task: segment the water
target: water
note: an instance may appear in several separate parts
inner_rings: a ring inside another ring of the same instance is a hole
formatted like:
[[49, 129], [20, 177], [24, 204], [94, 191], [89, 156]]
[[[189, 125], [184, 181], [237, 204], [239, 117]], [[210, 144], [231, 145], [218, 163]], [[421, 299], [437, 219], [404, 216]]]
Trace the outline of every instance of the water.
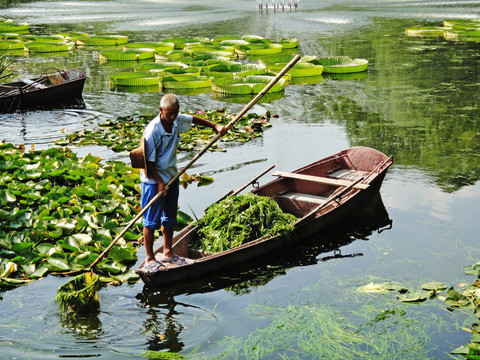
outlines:
[[[282, 326], [275, 322], [289, 318], [289, 312], [316, 309], [343, 327], [358, 326], [360, 333], [373, 339], [370, 345], [344, 347], [336, 357], [362, 358], [367, 355], [349, 355], [347, 348], [368, 351], [370, 359], [388, 357], [372, 350], [374, 344], [385, 349], [392, 347], [391, 358], [449, 358], [449, 351], [469, 342], [470, 335], [459, 327], [470, 327], [475, 320], [469, 311], [449, 313], [438, 299], [409, 307], [395, 300], [395, 295], [364, 295], [355, 289], [372, 281], [397, 280], [416, 290], [425, 281], [437, 280], [451, 286], [474, 281], [461, 269], [480, 260], [478, 247], [480, 184], [479, 151], [479, 43], [448, 42], [441, 39], [405, 37], [404, 28], [419, 25], [440, 25], [444, 18], [480, 18], [480, 1], [301, 1], [298, 11], [259, 12], [255, 1], [119, 1], [13, 1], [1, 3], [0, 15], [32, 23], [32, 32], [49, 34], [67, 31], [127, 34], [132, 41], [151, 41], [175, 36], [259, 35], [273, 39], [298, 37], [301, 55], [343, 55], [370, 60], [368, 77], [356, 80], [334, 80], [327, 78], [317, 84], [288, 86], [282, 99], [255, 105], [252, 111], [261, 113], [267, 110], [279, 116], [263, 137], [244, 145], [229, 148], [227, 153], [208, 153], [199, 160], [193, 171], [216, 177], [215, 184], [200, 188], [190, 186], [180, 194], [180, 207], [200, 215], [205, 207], [228, 191], [237, 188], [274, 163], [278, 170], [291, 170], [353, 145], [371, 146], [395, 158], [380, 192], [387, 216], [393, 223], [389, 230], [383, 212], [347, 233], [319, 235], [301, 247], [260, 261], [252, 273], [234, 271], [177, 288], [149, 291], [140, 283], [100, 289], [101, 311], [84, 320], [61, 317], [54, 301], [56, 290], [66, 279], [51, 276], [18, 289], [0, 294], [0, 358], [36, 359], [98, 357], [104, 359], [141, 358], [145, 351], [169, 351], [211, 358], [225, 351], [226, 357], [255, 358], [251, 349], [246, 357], [242, 349], [263, 348], [265, 339], [284, 339], [285, 347], [259, 357], [277, 359], [284, 353], [289, 358], [333, 358], [327, 351], [328, 338], [316, 352], [309, 352], [279, 331], [287, 326], [293, 338], [304, 336], [301, 329], [314, 329], [320, 339], [323, 333], [340, 343], [340, 335], [321, 327], [327, 320], [295, 327], [298, 315]], [[18, 57], [18, 66], [28, 74], [36, 75], [48, 67], [79, 67], [89, 75], [84, 92], [85, 108], [0, 115], [0, 139], [39, 148], [46, 147], [69, 132], [94, 127], [97, 123], [123, 115], [157, 111], [159, 93], [129, 93], [108, 90], [108, 76], [119, 69], [114, 66], [97, 64], [95, 49], [60, 57]], [[183, 111], [227, 107], [232, 114], [244, 105], [213, 100], [210, 94], [181, 97]], [[371, 325], [379, 312], [384, 309], [407, 312], [394, 324], [385, 320]], [[107, 158], [125, 159], [127, 154], [115, 154], [103, 148], [77, 149]], [[302, 338], [304, 344], [315, 343], [312, 337]], [[181, 155], [184, 164], [192, 155]], [[377, 227], [388, 228], [381, 232], [373, 232]]]

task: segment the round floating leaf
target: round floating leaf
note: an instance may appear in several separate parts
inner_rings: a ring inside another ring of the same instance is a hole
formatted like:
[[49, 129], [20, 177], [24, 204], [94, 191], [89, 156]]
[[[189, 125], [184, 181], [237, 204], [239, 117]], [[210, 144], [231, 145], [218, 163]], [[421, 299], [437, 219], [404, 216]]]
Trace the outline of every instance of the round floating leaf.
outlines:
[[1, 41], [0, 42], [0, 50], [23, 50], [24, 48], [24, 41], [20, 40], [3, 40]]
[[174, 50], [174, 43], [158, 42], [135, 42], [133, 43], [127, 43], [123, 45], [123, 50], [127, 49], [146, 48], [151, 48], [155, 50], [155, 52], [162, 53], [166, 53], [169, 51]]
[[41, 53], [58, 52], [62, 52], [69, 51], [73, 49], [73, 43], [68, 44], [63, 42], [49, 42], [45, 43], [35, 42], [29, 42], [24, 44], [24, 50], [33, 53]]
[[210, 88], [211, 84], [209, 80], [206, 76], [184, 75], [175, 75], [171, 76], [167, 76], [162, 78], [161, 83], [164, 89], [183, 89], [204, 88]]
[[118, 45], [126, 44], [128, 41], [128, 36], [118, 35], [104, 35], [102, 36], [91, 36], [88, 38], [81, 38], [77, 40], [77, 43], [81, 45], [91, 46]]
[[413, 37], [443, 37], [446, 29], [444, 27], [426, 26], [421, 26], [417, 27], [407, 28], [404, 33], [408, 36]]
[[443, 284], [439, 282], [433, 281], [432, 282], [428, 282], [421, 285], [421, 287], [423, 290], [432, 291], [446, 290], [447, 287]]
[[207, 76], [211, 76], [215, 78], [225, 77], [229, 78], [240, 77], [251, 75], [262, 75], [266, 73], [266, 66], [259, 64], [221, 64], [217, 65], [214, 65], [209, 68], [204, 70], [203, 73]]
[[352, 59], [347, 56], [333, 56], [321, 58], [317, 60], [312, 61], [312, 63], [322, 65], [325, 73], [354, 73], [366, 71], [368, 68], [368, 61], [364, 59]]
[[23, 33], [29, 30], [29, 24], [25, 23], [2, 22], [1, 22], [0, 23], [0, 33]]
[[[259, 60], [260, 63], [263, 64], [268, 67], [268, 66], [273, 65], [278, 63], [285, 64], [285, 65], [291, 61], [296, 55], [297, 54], [276, 54], [272, 55], [262, 56]], [[303, 59], [306, 57], [302, 57], [300, 61], [302, 61], [307, 62], [307, 61]]]
[[174, 49], [181, 50], [186, 46], [186, 43], [187, 39], [182, 37], [177, 37], [179, 38], [174, 38], [162, 39], [162, 42], [171, 43], [175, 44], [174, 45]]
[[297, 48], [298, 46], [298, 39], [294, 38], [290, 39], [286, 38], [281, 38], [277, 43], [281, 45], [282, 47], [282, 49], [288, 49]]
[[233, 54], [235, 50], [232, 46], [219, 46], [221, 45], [215, 46], [206, 46], [202, 44], [190, 45], [185, 49], [190, 50], [197, 53], [202, 52], [208, 52], [206, 53], [213, 52], [224, 52], [228, 53]]
[[244, 35], [240, 38], [250, 43], [269, 44], [272, 42], [271, 40], [257, 35]]
[[189, 66], [181, 62], [145, 62], [147, 63], [135, 64], [133, 67], [135, 71], [140, 71], [142, 72], [154, 70], [160, 70], [176, 68], [184, 68], [185, 70]]
[[124, 72], [113, 75], [109, 78], [112, 86], [151, 86], [155, 85], [160, 86], [160, 82], [161, 78], [157, 75], [149, 73], [143, 72], [136, 71], [132, 72]]
[[217, 36], [214, 41], [221, 42], [225, 40], [240, 40], [240, 37], [235, 35], [224, 35], [220, 36]]
[[[257, 94], [262, 91], [265, 87], [274, 77], [268, 76], [251, 75], [243, 78], [232, 79], [226, 78], [220, 78], [212, 80], [212, 91], [215, 92], [225, 94]], [[269, 91], [271, 93], [283, 91], [285, 84], [285, 79], [281, 78], [272, 87]]]
[[470, 275], [480, 276], [480, 262], [466, 267], [464, 267], [463, 271], [464, 269], [465, 274]]
[[445, 20], [444, 19], [443, 24], [445, 28], [459, 29], [480, 28], [480, 21], [476, 19], [452, 19], [450, 20]]
[[104, 62], [105, 61], [133, 61], [153, 58], [155, 50], [146, 48], [135, 48], [137, 49], [115, 50], [111, 50], [103, 51], [99, 52], [99, 60]]
[[408, 292], [397, 297], [398, 300], [404, 302], [420, 302], [424, 301], [428, 298], [432, 296], [430, 292], [422, 291], [416, 291], [414, 292]]
[[262, 55], [274, 54], [282, 52], [282, 45], [278, 44], [273, 44], [257, 43], [259, 44], [240, 45], [234, 49], [240, 54], [255, 55], [259, 56]]
[[65, 37], [61, 35], [42, 36], [30, 35], [26, 35], [22, 36], [23, 41], [34, 42], [47, 43], [51, 42], [55, 43], [60, 42], [65, 42]]
[[224, 39], [226, 40], [222, 40], [220, 43], [221, 46], [231, 46], [236, 47], [240, 45], [248, 45], [249, 43], [248, 41], [239, 39]]
[[174, 75], [180, 78], [181, 76], [178, 75], [186, 75], [187, 77], [192, 75], [196, 76], [200, 76], [201, 72], [201, 68], [193, 67], [190, 67], [186, 68], [165, 68], [163, 72], [164, 75], [167, 76]]
[[[325, 68], [321, 65], [316, 65], [309, 63], [297, 63], [286, 73], [291, 75], [292, 78], [303, 77], [320, 76], [323, 72]], [[281, 71], [287, 64], [285, 63], [277, 63], [269, 66], [268, 65], [268, 69], [276, 73]]]

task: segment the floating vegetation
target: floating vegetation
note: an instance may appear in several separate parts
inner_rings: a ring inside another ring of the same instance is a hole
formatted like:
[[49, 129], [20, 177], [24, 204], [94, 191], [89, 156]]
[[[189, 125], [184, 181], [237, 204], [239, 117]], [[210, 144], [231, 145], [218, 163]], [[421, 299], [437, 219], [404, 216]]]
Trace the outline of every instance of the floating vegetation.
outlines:
[[101, 46], [122, 45], [128, 43], [128, 36], [120, 35], [104, 35], [102, 36], [97, 36], [81, 37], [76, 40], [78, 45], [93, 46]]
[[[271, 82], [274, 77], [270, 76], [253, 75], [244, 77], [232, 79], [228, 78], [221, 78], [212, 80], [211, 84], [213, 92], [224, 94], [234, 95], [255, 94], [259, 93]], [[271, 93], [283, 91], [285, 86], [285, 79], [281, 78], [271, 88], [268, 92]]]
[[[323, 72], [325, 68], [321, 65], [317, 65], [309, 63], [297, 63], [286, 73], [292, 76], [292, 78], [305, 77], [316, 76], [320, 76]], [[287, 64], [285, 63], [277, 63], [269, 66], [268, 65], [268, 69], [273, 72], [276, 73], [280, 72]]]
[[[387, 282], [383, 283], [376, 283], [372, 282], [357, 289], [360, 292], [381, 293], [394, 292], [398, 292], [397, 300], [406, 303], [413, 303], [417, 304], [428, 299], [438, 299], [444, 302], [450, 312], [456, 309], [471, 309], [476, 317], [480, 319], [480, 262], [477, 263], [464, 268], [465, 274], [477, 276], [477, 279], [470, 285], [462, 285], [463, 289], [460, 292], [453, 287], [448, 287], [441, 282], [433, 281], [425, 283], [421, 285], [421, 290], [415, 290], [411, 291], [399, 284]], [[480, 326], [475, 322], [470, 329], [465, 330], [472, 333], [472, 337], [471, 342], [452, 351], [452, 354], [462, 355], [469, 359], [475, 359], [480, 358]]]
[[[101, 145], [106, 146], [115, 152], [126, 151], [130, 151], [138, 146], [139, 141], [145, 127], [153, 117], [152, 115], [131, 115], [133, 116], [122, 117], [100, 124], [98, 129], [94, 130], [86, 130], [67, 135], [65, 140], [56, 142], [61, 145], [74, 145], [78, 146], [95, 145]], [[252, 113], [243, 116], [222, 138], [223, 142], [246, 142], [254, 138], [261, 136], [265, 128], [271, 126], [270, 119], [270, 113], [268, 112], [262, 116]], [[181, 134], [181, 139], [178, 151], [194, 151], [208, 143], [215, 134], [213, 130], [209, 128], [201, 128], [194, 125], [185, 133]], [[234, 116], [227, 113], [227, 109], [218, 109], [209, 111], [200, 111], [192, 114], [205, 118], [212, 122], [226, 125]], [[209, 149], [215, 151], [226, 151], [216, 144]]]
[[166, 76], [161, 79], [161, 84], [164, 89], [173, 90], [173, 91], [186, 89], [190, 89], [207, 88], [210, 90], [211, 85], [210, 81], [206, 76], [190, 75], [172, 75], [170, 76]]
[[312, 62], [324, 66], [324, 73], [333, 73], [338, 74], [363, 72], [367, 70], [369, 62], [365, 59], [352, 59], [347, 56], [331, 56], [322, 58]]
[[[435, 320], [438, 328], [444, 328], [445, 324], [438, 323], [438, 318], [426, 317], [418, 312], [408, 312], [391, 304], [390, 308], [379, 308], [378, 304], [363, 301], [361, 311], [354, 313], [350, 310], [341, 310], [336, 306], [332, 307], [311, 299], [307, 304], [296, 304], [283, 307], [276, 305], [252, 305], [250, 311], [253, 322], [266, 314], [273, 320], [244, 337], [226, 337], [216, 346], [221, 350], [215, 357], [210, 354], [209, 358], [254, 359], [393, 359], [410, 357], [427, 360], [432, 358], [425, 346], [432, 340], [428, 333], [428, 326]], [[362, 303], [360, 298], [357, 303]]]
[[268, 197], [259, 196], [252, 193], [247, 193], [242, 195], [228, 197], [221, 201], [210, 206], [205, 212], [205, 216], [197, 221], [198, 233], [198, 237], [192, 247], [211, 253], [216, 253], [231, 249], [259, 238], [280, 235], [288, 236], [293, 230], [293, 223], [298, 219], [294, 216], [283, 212], [275, 201]]
[[419, 26], [405, 29], [405, 33], [407, 36], [436, 37], [442, 37], [446, 40], [457, 41], [465, 41], [480, 42], [480, 20], [472, 19], [455, 19], [451, 20], [443, 20], [443, 26]]
[[[55, 147], [42, 151], [31, 149], [27, 151], [22, 147], [16, 147], [11, 144], [0, 144], [0, 200], [2, 204], [0, 211], [0, 266], [4, 275], [0, 286], [8, 286], [17, 280], [27, 280], [40, 278], [51, 272], [61, 272], [83, 269], [89, 266], [123, 228], [122, 224], [131, 220], [139, 210], [139, 193], [138, 174], [122, 162], [110, 161], [103, 165], [100, 158], [89, 155], [80, 159], [68, 148]], [[141, 231], [141, 224], [137, 223], [131, 230], [127, 231], [120, 241], [97, 267], [97, 271], [106, 279], [114, 279], [124, 281], [135, 281], [138, 277], [128, 270], [128, 265], [136, 261], [136, 249], [130, 241], [136, 241]]]
[[417, 27], [407, 28], [405, 31], [406, 35], [412, 37], [416, 36], [421, 37], [443, 37], [445, 32], [445, 28], [444, 27], [432, 26], [421, 26]]
[[161, 77], [157, 74], [147, 72], [133, 71], [128, 72], [121, 72], [114, 75], [110, 76], [110, 87], [123, 86], [131, 86], [135, 87], [144, 86], [155, 86], [160, 87], [160, 83]]
[[207, 76], [211, 76], [215, 78], [221, 78], [223, 77], [232, 79], [238, 77], [242, 77], [250, 75], [262, 75], [266, 73], [266, 68], [264, 65], [256, 64], [220, 64], [211, 66], [208, 70], [204, 70], [203, 73]]
[[99, 52], [99, 58], [100, 62], [111, 61], [131, 61], [151, 59], [154, 58], [155, 49], [151, 48], [133, 48], [135, 49], [115, 50], [108, 50]]
[[62, 309], [65, 311], [73, 312], [78, 314], [87, 313], [98, 309], [100, 305], [97, 292], [99, 285], [99, 276], [91, 272], [87, 272], [73, 278], [63, 285], [57, 290], [57, 301]]
[[135, 42], [131, 43], [127, 43], [123, 45], [123, 49], [149, 48], [150, 48], [154, 49], [156, 53], [166, 53], [172, 50], [174, 50], [174, 44], [172, 43], [160, 42]]
[[[245, 102], [245, 95], [258, 93], [262, 85], [256, 83], [249, 88], [239, 83], [239, 90], [233, 90], [234, 83], [224, 86], [218, 86], [212, 90], [211, 79], [217, 80], [224, 77], [233, 79], [253, 75], [265, 75], [275, 73], [283, 69], [298, 51], [298, 38], [281, 38], [276, 41], [256, 35], [232, 36], [221, 36], [215, 39], [203, 37], [180, 37], [161, 39], [155, 42], [129, 42], [128, 36], [119, 34], [111, 35], [92, 35], [82, 32], [68, 32], [46, 35], [4, 33], [0, 32], [0, 50], [12, 55], [36, 54], [40, 56], [69, 56], [73, 50], [96, 51], [100, 64], [107, 63], [118, 68], [120, 72], [111, 76], [109, 80], [110, 89], [126, 92], [153, 92], [159, 90], [175, 92], [187, 95], [193, 95], [211, 92], [212, 98], [232, 102]], [[314, 84], [323, 81], [322, 72], [326, 72], [315, 56], [304, 56], [301, 61], [293, 66], [288, 73], [288, 79], [284, 85], [295, 84]], [[344, 73], [347, 67], [352, 71], [362, 65], [366, 70], [366, 65], [357, 63], [360, 59], [350, 60], [349, 64], [343, 63], [340, 70], [333, 71]], [[281, 98], [281, 96], [272, 96], [262, 99], [263, 103]], [[160, 84], [159, 76], [171, 76]], [[155, 62], [140, 64], [140, 62], [154, 58]], [[180, 74], [194, 75], [198, 78], [176, 76]], [[310, 80], [294, 81], [306, 76]], [[7, 27], [12, 25], [8, 22], [0, 22]], [[247, 62], [233, 61], [248, 58]], [[182, 72], [170, 69], [185, 68]], [[259, 60], [259, 64], [250, 62]]]
[[0, 33], [21, 33], [28, 32], [29, 30], [29, 24], [25, 23], [16, 23], [13, 21], [14, 20], [1, 18], [0, 21]]
[[24, 46], [25, 51], [32, 53], [45, 53], [60, 52], [64, 52], [69, 51], [73, 49], [73, 43], [68, 44], [63, 42], [48, 42], [44, 43], [40, 42], [26, 42]]

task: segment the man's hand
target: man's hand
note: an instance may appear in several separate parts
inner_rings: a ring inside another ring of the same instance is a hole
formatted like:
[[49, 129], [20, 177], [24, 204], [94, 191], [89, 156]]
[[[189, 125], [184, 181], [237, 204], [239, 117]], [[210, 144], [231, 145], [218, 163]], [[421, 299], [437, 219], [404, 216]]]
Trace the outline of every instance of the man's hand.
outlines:
[[157, 181], [158, 189], [158, 193], [162, 192], [162, 196], [166, 195], [166, 183], [162, 181]]
[[218, 124], [216, 124], [215, 127], [215, 131], [219, 134], [221, 134], [221, 136], [225, 135], [228, 130], [226, 127]]

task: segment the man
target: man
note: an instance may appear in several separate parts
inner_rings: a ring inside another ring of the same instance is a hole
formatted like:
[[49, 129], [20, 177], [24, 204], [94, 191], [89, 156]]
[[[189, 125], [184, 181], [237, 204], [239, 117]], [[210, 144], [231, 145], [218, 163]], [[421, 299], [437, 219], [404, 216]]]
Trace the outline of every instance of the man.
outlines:
[[[146, 166], [147, 174], [142, 171], [140, 175], [142, 184], [142, 209], [160, 192], [164, 192], [166, 184], [178, 173], [176, 153], [180, 139], [180, 133], [186, 132], [190, 127], [192, 123], [197, 125], [210, 127], [220, 134], [225, 135], [227, 128], [196, 116], [179, 114], [180, 105], [178, 97], [173, 94], [167, 94], [162, 97], [159, 108], [160, 114], [150, 122], [144, 130]], [[174, 229], [176, 225], [179, 190], [179, 183], [177, 179], [171, 186], [164, 195], [151, 205], [144, 214], [143, 226], [143, 234], [146, 252], [145, 269], [152, 272], [168, 270], [163, 263], [167, 262], [177, 265], [183, 265], [187, 264], [185, 259], [174, 254], [172, 247]], [[154, 231], [161, 228], [164, 243], [163, 256], [161, 261], [156, 260], [153, 249], [154, 237]]]

